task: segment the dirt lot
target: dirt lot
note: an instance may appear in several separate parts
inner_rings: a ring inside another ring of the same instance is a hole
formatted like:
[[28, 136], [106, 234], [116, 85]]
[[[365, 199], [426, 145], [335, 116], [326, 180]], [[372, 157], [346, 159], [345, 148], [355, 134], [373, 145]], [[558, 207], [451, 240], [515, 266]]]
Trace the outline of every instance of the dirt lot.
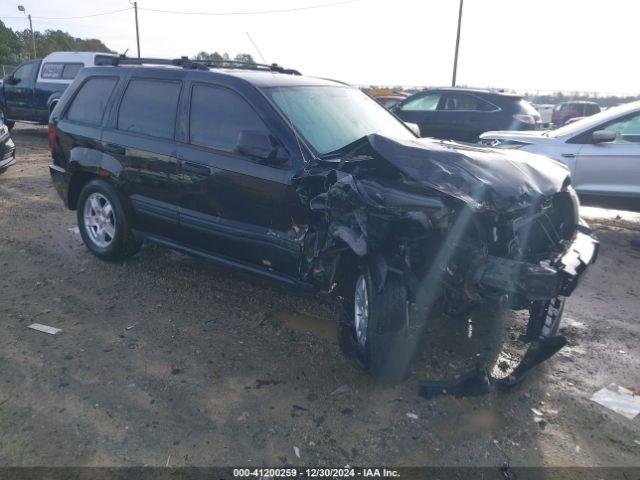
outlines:
[[[474, 319], [474, 324], [434, 321], [422, 356], [411, 378], [398, 387], [379, 387], [341, 355], [335, 339], [335, 303], [331, 298], [295, 292], [275, 283], [149, 245], [127, 263], [104, 263], [89, 254], [72, 228], [76, 226], [75, 212], [66, 211], [49, 181], [46, 129], [18, 127], [14, 132], [19, 161], [0, 180], [0, 465], [198, 465], [281, 465], [286, 463], [329, 466], [378, 464], [399, 465], [499, 465], [508, 460], [514, 466], [640, 466], [640, 416], [631, 421], [588, 400], [591, 394], [612, 382], [635, 389], [640, 388], [640, 296], [640, 249], [633, 249], [629, 241], [640, 238], [640, 224], [633, 219], [591, 217], [602, 243], [601, 256], [576, 294], [568, 300], [562, 331], [571, 345], [539, 368], [518, 391], [461, 399], [442, 397], [428, 401], [416, 395], [419, 381], [463, 372], [478, 354], [485, 355], [500, 338], [490, 317]], [[34, 321], [62, 328], [60, 335], [52, 336], [25, 328]], [[514, 339], [521, 317], [507, 319], [507, 335]], [[532, 408], [542, 411], [544, 422], [535, 423]]]

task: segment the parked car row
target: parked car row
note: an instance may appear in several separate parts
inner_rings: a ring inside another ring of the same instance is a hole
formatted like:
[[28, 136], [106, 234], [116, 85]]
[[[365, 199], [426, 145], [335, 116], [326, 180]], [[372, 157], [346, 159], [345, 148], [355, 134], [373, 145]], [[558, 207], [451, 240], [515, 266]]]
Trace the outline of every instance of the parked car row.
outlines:
[[537, 111], [525, 100], [520, 96], [490, 90], [447, 88], [431, 89], [414, 94], [391, 108], [391, 111], [404, 121], [418, 124], [422, 137], [431, 137], [469, 142], [476, 142], [480, 134], [489, 130], [533, 130], [539, 126], [540, 117]]
[[382, 105], [396, 113], [402, 118], [420, 125], [424, 136], [463, 141], [477, 141], [480, 134], [490, 130], [524, 130], [557, 128], [571, 122], [601, 112], [600, 107], [595, 102], [579, 101], [562, 102], [556, 105], [532, 105], [520, 96], [492, 90], [482, 90], [466, 88], [431, 88], [407, 97], [396, 95], [383, 95], [375, 97]]

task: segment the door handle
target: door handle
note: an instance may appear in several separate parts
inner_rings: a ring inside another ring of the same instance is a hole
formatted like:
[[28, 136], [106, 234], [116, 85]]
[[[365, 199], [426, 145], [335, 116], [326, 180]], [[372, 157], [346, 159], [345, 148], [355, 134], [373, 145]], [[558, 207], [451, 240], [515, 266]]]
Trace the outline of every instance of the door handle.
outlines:
[[575, 158], [576, 155], [572, 153], [564, 153], [560, 155], [564, 158]]
[[182, 168], [184, 172], [205, 176], [209, 176], [211, 173], [211, 169], [207, 166], [201, 164], [189, 162], [182, 162]]
[[117, 144], [111, 143], [105, 143], [103, 148], [105, 152], [123, 155], [126, 153], [126, 149], [122, 146]]

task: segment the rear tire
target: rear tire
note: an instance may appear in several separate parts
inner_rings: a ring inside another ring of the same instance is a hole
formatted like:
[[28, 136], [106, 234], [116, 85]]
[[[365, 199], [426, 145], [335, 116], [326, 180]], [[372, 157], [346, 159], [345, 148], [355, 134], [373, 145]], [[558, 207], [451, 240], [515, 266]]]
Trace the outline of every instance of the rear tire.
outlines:
[[77, 210], [77, 219], [80, 233], [85, 244], [90, 251], [99, 258], [112, 261], [125, 259], [135, 254], [140, 248], [142, 242], [136, 239], [132, 233], [130, 216], [123, 200], [113, 186], [103, 180], [92, 180], [83, 187], [79, 196]]
[[414, 355], [408, 332], [409, 315], [407, 289], [399, 277], [390, 274], [386, 279], [382, 290], [376, 285], [369, 265], [363, 261], [356, 270], [348, 275], [343, 284], [344, 299], [338, 331], [340, 347], [346, 355], [354, 360], [377, 380], [389, 383], [399, 382], [408, 376]]

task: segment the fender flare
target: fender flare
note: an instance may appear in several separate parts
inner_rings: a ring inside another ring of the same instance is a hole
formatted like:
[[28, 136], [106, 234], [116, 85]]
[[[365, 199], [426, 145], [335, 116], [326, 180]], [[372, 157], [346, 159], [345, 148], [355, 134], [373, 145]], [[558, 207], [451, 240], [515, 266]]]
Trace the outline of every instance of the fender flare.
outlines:
[[82, 147], [76, 147], [71, 150], [68, 163], [66, 169], [70, 177], [67, 195], [67, 203], [70, 209], [75, 209], [75, 204], [81, 189], [87, 181], [93, 178], [101, 178], [107, 180], [115, 186], [121, 188], [126, 184], [124, 171], [120, 163], [113, 158], [100, 152]]
[[124, 170], [121, 164], [114, 158], [99, 151], [82, 147], [75, 147], [71, 149], [67, 169], [72, 174], [80, 172], [91, 173], [101, 177], [111, 177], [117, 181], [122, 181]]

